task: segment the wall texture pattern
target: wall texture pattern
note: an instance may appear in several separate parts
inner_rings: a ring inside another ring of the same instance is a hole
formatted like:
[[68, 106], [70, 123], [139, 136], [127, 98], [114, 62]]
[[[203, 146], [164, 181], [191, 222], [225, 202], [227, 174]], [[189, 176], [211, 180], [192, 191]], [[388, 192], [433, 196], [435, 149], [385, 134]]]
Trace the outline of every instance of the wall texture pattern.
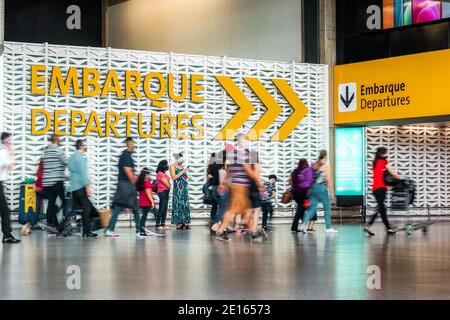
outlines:
[[[448, 214], [448, 210], [442, 207], [450, 207], [450, 184], [449, 180], [450, 172], [450, 128], [446, 127], [442, 128], [430, 125], [410, 125], [406, 126], [368, 127], [367, 132], [368, 150], [367, 167], [368, 187], [371, 187], [371, 171], [373, 156], [377, 147], [384, 146], [389, 149], [389, 161], [396, 168], [400, 175], [413, 179], [417, 188], [417, 196], [414, 204], [411, 213], [416, 214], [427, 214], [427, 208], [430, 208], [430, 213], [435, 215]], [[377, 206], [369, 188], [368, 193], [368, 206], [373, 209]], [[406, 212], [394, 212], [399, 215]]]
[[[241, 78], [245, 76], [258, 77], [282, 108], [282, 112], [269, 128], [260, 141], [252, 142], [251, 148], [259, 150], [264, 178], [273, 172], [279, 176], [278, 191], [280, 195], [287, 187], [288, 175], [301, 156], [313, 160], [319, 150], [328, 146], [328, 78], [326, 66], [208, 56], [202, 56], [96, 48], [62, 46], [6, 42], [4, 59], [4, 113], [3, 123], [4, 129], [14, 134], [16, 166], [11, 179], [6, 185], [8, 199], [12, 209], [18, 209], [19, 184], [24, 178], [33, 176], [44, 148], [48, 142], [48, 135], [31, 135], [31, 108], [44, 108], [51, 112], [58, 108], [83, 110], [86, 114], [96, 110], [103, 122], [102, 114], [107, 111], [126, 111], [139, 112], [149, 116], [146, 123], [150, 124], [150, 113], [159, 114], [163, 112], [172, 114], [185, 113], [190, 115], [201, 114], [203, 119], [200, 123], [206, 132], [201, 140], [160, 139], [158, 135], [148, 139], [139, 139], [136, 120], [132, 120], [132, 136], [137, 137], [137, 147], [135, 158], [139, 169], [147, 165], [153, 171], [160, 160], [165, 159], [172, 161], [172, 152], [184, 152], [190, 165], [190, 198], [192, 209], [206, 209], [193, 212], [194, 217], [208, 216], [207, 207], [202, 204], [202, 186], [205, 181], [207, 161], [211, 152], [221, 150], [226, 142], [213, 139], [219, 131], [236, 112], [237, 107], [213, 76], [218, 75], [229, 75], [255, 106], [256, 110], [241, 130], [245, 133], [267, 110]], [[70, 66], [99, 68], [102, 81], [109, 69], [116, 69], [122, 83], [124, 70], [133, 69], [145, 74], [152, 70], [164, 74], [200, 74], [204, 76], [204, 102], [194, 103], [187, 101], [176, 102], [162, 97], [169, 105], [163, 109], [153, 106], [149, 99], [119, 99], [109, 93], [107, 97], [81, 97], [72, 95], [31, 95], [30, 76], [31, 66], [36, 64], [51, 66], [60, 66], [64, 75]], [[100, 137], [93, 135], [87, 137], [90, 175], [95, 193], [93, 200], [96, 207], [109, 207], [116, 187], [117, 163], [121, 151], [124, 147], [125, 126], [123, 121], [117, 128], [122, 137]], [[291, 114], [293, 110], [269, 79], [281, 78], [286, 80], [309, 109], [308, 114], [285, 141], [273, 142], [269, 139]], [[81, 131], [77, 131], [75, 136], [62, 136], [62, 147], [69, 156], [74, 150], [74, 141], [81, 136]]]

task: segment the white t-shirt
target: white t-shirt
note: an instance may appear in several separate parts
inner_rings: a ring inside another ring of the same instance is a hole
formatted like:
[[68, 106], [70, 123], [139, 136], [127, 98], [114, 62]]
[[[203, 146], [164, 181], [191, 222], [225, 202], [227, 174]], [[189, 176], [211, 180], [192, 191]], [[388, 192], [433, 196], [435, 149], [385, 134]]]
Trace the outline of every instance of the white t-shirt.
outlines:
[[6, 181], [9, 177], [9, 175], [10, 171], [8, 167], [10, 166], [13, 160], [11, 157], [9, 152], [4, 145], [0, 144], [0, 181]]

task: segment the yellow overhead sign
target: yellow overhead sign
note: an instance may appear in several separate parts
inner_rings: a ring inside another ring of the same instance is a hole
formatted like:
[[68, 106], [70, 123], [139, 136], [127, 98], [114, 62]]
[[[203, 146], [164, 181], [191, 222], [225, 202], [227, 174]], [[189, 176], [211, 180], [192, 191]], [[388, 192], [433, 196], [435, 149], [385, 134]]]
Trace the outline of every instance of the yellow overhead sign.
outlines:
[[358, 123], [392, 121], [399, 120], [446, 116], [450, 114], [450, 49], [432, 52], [337, 66], [334, 73], [334, 121], [335, 125]]

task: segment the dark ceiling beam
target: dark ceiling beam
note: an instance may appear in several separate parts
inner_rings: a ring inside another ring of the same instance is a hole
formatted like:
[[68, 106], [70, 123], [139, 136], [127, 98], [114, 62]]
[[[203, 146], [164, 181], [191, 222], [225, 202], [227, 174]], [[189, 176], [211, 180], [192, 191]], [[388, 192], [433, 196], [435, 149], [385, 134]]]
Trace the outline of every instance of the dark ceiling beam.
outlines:
[[108, 7], [109, 7], [119, 4], [123, 2], [129, 1], [131, 0], [108, 0], [107, 3]]

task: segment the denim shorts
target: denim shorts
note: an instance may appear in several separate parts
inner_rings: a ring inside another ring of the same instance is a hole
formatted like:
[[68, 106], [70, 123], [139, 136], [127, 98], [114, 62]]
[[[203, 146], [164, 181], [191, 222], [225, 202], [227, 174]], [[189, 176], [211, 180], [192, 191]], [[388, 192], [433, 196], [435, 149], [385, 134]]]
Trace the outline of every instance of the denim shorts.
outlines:
[[250, 192], [250, 197], [252, 208], [259, 208], [261, 207], [261, 203], [260, 194], [257, 190], [256, 192]]

